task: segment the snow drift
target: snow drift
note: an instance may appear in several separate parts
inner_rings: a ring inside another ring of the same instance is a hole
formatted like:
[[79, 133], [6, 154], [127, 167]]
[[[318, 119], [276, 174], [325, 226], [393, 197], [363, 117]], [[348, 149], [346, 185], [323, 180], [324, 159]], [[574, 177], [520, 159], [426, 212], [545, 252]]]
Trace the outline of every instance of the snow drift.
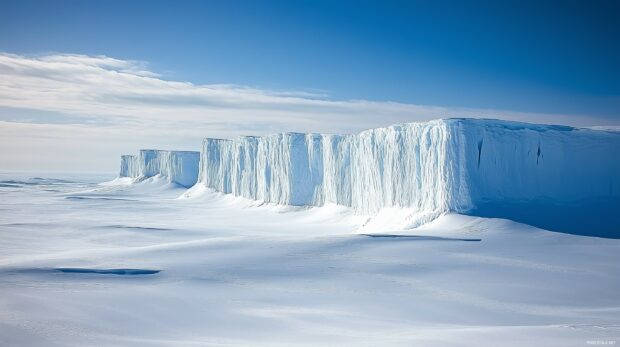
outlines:
[[446, 212], [467, 212], [489, 203], [540, 201], [551, 204], [563, 204], [594, 198], [620, 198], [620, 133], [614, 132], [493, 120], [469, 119], [444, 119], [423, 123], [411, 123], [364, 131], [355, 135], [337, 135], [285, 133], [260, 137], [241, 137], [231, 140], [205, 138], [201, 154], [199, 184], [221, 192], [278, 204], [319, 206], [332, 203], [351, 207], [362, 214], [375, 214], [385, 208], [409, 208], [416, 214], [413, 223], [418, 224]]
[[159, 175], [165, 177], [171, 182], [187, 187], [193, 186], [197, 181], [199, 169], [200, 153], [191, 151], [142, 150], [138, 155], [125, 155], [121, 156], [121, 160], [120, 177], [127, 177], [139, 179], [143, 179]]

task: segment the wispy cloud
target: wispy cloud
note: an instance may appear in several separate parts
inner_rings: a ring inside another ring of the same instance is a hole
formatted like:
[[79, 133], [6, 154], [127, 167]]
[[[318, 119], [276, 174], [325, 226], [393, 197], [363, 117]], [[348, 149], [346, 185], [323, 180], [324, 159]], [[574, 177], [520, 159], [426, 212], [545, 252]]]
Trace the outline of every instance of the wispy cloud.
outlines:
[[[13, 136], [0, 140], [2, 155], [19, 157], [20, 163], [34, 154], [20, 149], [17, 144], [36, 137], [43, 149], [54, 141], [68, 147], [79, 147], [85, 143], [105, 148], [112, 141], [116, 141], [115, 146], [101, 152], [97, 163], [84, 163], [89, 160], [87, 155], [67, 163], [72, 169], [94, 164], [96, 169], [110, 166], [120, 151], [134, 151], [138, 145], [153, 147], [175, 145], [188, 149], [198, 149], [202, 136], [229, 137], [244, 134], [261, 134], [282, 131], [325, 132], [355, 132], [368, 128], [403, 122], [420, 121], [444, 117], [488, 117], [537, 122], [582, 125], [596, 124], [597, 120], [589, 117], [525, 113], [489, 110], [405, 104], [394, 102], [359, 100], [332, 100], [325, 92], [301, 91], [275, 91], [229, 84], [199, 85], [188, 82], [167, 80], [156, 72], [150, 71], [147, 63], [101, 56], [62, 54], [31, 56], [0, 53], [0, 120], [0, 131]], [[0, 163], [0, 167], [25, 167], [8, 160]], [[40, 136], [47, 128], [49, 137], [42, 141]], [[40, 112], [39, 117], [21, 116]], [[93, 136], [75, 136], [76, 132]], [[37, 165], [33, 157], [33, 169]]]

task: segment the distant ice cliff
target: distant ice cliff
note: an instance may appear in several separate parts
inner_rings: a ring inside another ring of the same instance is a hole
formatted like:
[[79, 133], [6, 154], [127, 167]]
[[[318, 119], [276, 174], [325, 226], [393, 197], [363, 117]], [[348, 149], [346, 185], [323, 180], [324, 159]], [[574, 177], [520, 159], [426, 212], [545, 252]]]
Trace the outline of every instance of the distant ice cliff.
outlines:
[[184, 151], [146, 150], [141, 150], [139, 155], [125, 155], [121, 156], [121, 160], [120, 177], [129, 177], [139, 179], [149, 178], [158, 175], [165, 177], [172, 182], [186, 187], [190, 187], [196, 184], [199, 171], [200, 152]]

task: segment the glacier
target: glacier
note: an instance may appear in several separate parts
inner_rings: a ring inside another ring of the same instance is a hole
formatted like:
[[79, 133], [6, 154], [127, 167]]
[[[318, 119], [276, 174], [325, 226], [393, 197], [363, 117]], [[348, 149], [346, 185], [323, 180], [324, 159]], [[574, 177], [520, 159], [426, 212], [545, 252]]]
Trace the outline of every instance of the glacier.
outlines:
[[551, 204], [568, 204], [592, 198], [618, 199], [620, 195], [620, 133], [564, 126], [541, 125], [499, 120], [451, 118], [421, 123], [408, 123], [346, 135], [283, 133], [259, 137], [244, 136], [229, 140], [206, 138], [203, 143], [198, 184], [224, 193], [277, 204], [309, 206], [336, 204], [350, 207], [361, 214], [373, 215], [385, 208], [410, 208], [416, 216], [413, 223], [418, 225], [446, 212], [464, 213], [492, 203], [540, 201]]
[[140, 150], [139, 155], [122, 155], [119, 177], [127, 177], [141, 180], [159, 175], [171, 182], [186, 187], [190, 187], [197, 183], [199, 169], [200, 153], [193, 151], [179, 151], [159, 150], [146, 149]]

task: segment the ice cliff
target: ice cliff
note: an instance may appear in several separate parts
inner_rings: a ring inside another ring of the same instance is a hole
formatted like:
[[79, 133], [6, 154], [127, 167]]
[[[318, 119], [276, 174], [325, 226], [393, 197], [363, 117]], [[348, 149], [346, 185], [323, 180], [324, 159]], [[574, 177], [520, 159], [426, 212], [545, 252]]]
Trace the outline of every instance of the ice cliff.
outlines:
[[200, 153], [191, 151], [142, 150], [138, 155], [125, 155], [121, 156], [121, 160], [120, 177], [129, 177], [139, 179], [143, 179], [159, 175], [164, 177], [174, 183], [187, 187], [193, 186], [197, 181], [199, 169]]
[[[495, 120], [465, 119], [445, 119], [422, 123], [411, 123], [369, 130], [353, 135], [336, 135], [285, 133], [260, 137], [241, 137], [231, 140], [205, 138], [201, 154], [199, 183], [220, 192], [278, 204], [319, 206], [330, 203], [349, 206], [364, 214], [374, 214], [385, 207], [406, 207], [418, 213], [420, 223], [444, 212], [467, 212], [490, 202], [515, 201], [546, 201], [552, 203], [572, 203], [586, 198], [620, 198], [620, 133], [559, 126], [550, 126]], [[126, 165], [129, 172], [132, 165]]]

